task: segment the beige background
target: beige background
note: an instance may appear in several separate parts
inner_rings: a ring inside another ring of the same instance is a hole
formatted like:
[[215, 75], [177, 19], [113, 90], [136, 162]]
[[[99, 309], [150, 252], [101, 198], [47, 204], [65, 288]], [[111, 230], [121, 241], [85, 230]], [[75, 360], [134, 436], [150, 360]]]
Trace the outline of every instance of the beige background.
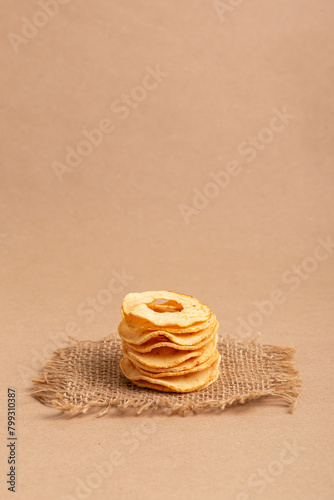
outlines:
[[[334, 240], [333, 213], [333, 5], [330, 0], [229, 2], [218, 13], [212, 1], [174, 0], [69, 2], [27, 39], [17, 39], [26, 20], [45, 23], [38, 1], [1, 2], [1, 99], [4, 109], [1, 127], [2, 165], [0, 239], [1, 271], [1, 337], [4, 359], [1, 365], [2, 392], [1, 498], [12, 498], [6, 490], [6, 395], [8, 385], [17, 390], [18, 481], [16, 499], [120, 498], [125, 499], [310, 499], [333, 499], [332, 463], [333, 459], [333, 248], [317, 252], [319, 240]], [[304, 388], [296, 410], [292, 415], [280, 403], [258, 402], [228, 410], [222, 414], [182, 417], [117, 415], [97, 419], [92, 415], [70, 420], [27, 396], [31, 378], [67, 332], [80, 339], [98, 339], [117, 329], [122, 299], [127, 292], [164, 288], [191, 294], [210, 305], [221, 322], [220, 334], [241, 332], [240, 321], [246, 321], [253, 332], [260, 331], [265, 342], [295, 346]], [[107, 117], [115, 126], [78, 166], [58, 179], [53, 167], [55, 161], [64, 163], [66, 146], [74, 147], [84, 138], [81, 131], [94, 129]], [[164, 74], [159, 84], [131, 109], [115, 112], [123, 93], [143, 97], [138, 85], [155, 82], [144, 75], [158, 65]], [[185, 222], [179, 205], [192, 206], [195, 188], [217, 194]], [[208, 187], [211, 172], [225, 171], [230, 160], [238, 162], [238, 171], [224, 187]], [[96, 467], [117, 450], [122, 458], [109, 477], [96, 476]], [[279, 288], [282, 302], [268, 307], [267, 317], [260, 313], [254, 302], [267, 300]], [[289, 118], [280, 132], [262, 131], [277, 122], [272, 117], [286, 108]], [[261, 134], [254, 160], [243, 152], [249, 138]], [[126, 276], [122, 284], [110, 281], [115, 271]], [[95, 312], [87, 301], [97, 299]], [[100, 487], [87, 490], [89, 482]], [[76, 490], [84, 482], [86, 490]]]

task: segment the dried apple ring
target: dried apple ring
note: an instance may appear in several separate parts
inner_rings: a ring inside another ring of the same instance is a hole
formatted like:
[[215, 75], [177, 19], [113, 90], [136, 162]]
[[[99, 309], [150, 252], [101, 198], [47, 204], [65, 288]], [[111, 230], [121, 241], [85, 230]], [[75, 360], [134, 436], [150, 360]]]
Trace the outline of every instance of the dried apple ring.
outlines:
[[[160, 327], [174, 326], [182, 328], [207, 321], [211, 314], [210, 308], [203, 304], [193, 297], [168, 291], [149, 291], [140, 293], [130, 293], [124, 299], [122, 307], [122, 311], [126, 320], [136, 323], [149, 324]], [[157, 304], [156, 300], [164, 300], [165, 304]]]

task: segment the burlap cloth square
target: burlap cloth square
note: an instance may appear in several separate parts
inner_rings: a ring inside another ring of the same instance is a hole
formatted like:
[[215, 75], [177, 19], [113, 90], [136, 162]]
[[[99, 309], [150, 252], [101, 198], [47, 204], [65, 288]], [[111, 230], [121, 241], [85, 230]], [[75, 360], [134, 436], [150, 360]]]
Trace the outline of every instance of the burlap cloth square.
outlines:
[[98, 415], [102, 416], [111, 408], [125, 409], [136, 408], [138, 413], [148, 409], [165, 409], [170, 413], [185, 413], [213, 410], [223, 410], [230, 405], [245, 403], [257, 398], [270, 397], [279, 398], [293, 410], [300, 392], [301, 382], [299, 374], [294, 367], [294, 348], [265, 345], [258, 339], [245, 341], [231, 338], [219, 340], [217, 347], [222, 356], [219, 379], [208, 387], [194, 392], [182, 394], [176, 393], [163, 393], [155, 390], [140, 388], [125, 378], [121, 371], [119, 363], [122, 356], [122, 342], [118, 339], [109, 337], [99, 341], [75, 341], [70, 346], [55, 351], [53, 358], [46, 363], [39, 378], [34, 380], [31, 394], [45, 405], [74, 415], [86, 412], [94, 408], [100, 409]]

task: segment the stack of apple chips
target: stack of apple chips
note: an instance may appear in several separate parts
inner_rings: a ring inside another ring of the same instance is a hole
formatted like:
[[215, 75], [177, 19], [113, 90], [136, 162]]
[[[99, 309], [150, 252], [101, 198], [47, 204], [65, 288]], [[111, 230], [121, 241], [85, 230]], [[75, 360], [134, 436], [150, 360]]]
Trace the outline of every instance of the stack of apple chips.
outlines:
[[182, 393], [194, 391], [208, 386], [218, 378], [219, 372], [220, 355], [216, 348], [218, 327], [219, 323], [209, 307], [190, 296], [167, 291], [151, 291], [139, 293], [130, 293], [124, 299], [121, 310], [123, 319], [118, 328], [119, 334], [123, 341], [123, 352], [124, 356], [121, 362], [121, 368], [125, 376], [138, 386], [168, 392], [178, 392]]

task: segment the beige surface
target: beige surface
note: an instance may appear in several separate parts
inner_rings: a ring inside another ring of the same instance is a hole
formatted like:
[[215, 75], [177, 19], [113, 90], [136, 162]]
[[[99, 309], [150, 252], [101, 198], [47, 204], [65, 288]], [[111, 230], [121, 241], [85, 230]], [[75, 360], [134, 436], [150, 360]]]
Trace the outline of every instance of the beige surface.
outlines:
[[[1, 271], [1, 336], [3, 348], [1, 404], [5, 408], [7, 385], [18, 391], [18, 489], [15, 499], [169, 499], [332, 499], [333, 425], [333, 248], [321, 250], [318, 242], [333, 239], [333, 95], [333, 5], [330, 0], [225, 2], [231, 8], [219, 17], [212, 2], [182, 0], [69, 2], [18, 46], [16, 54], [6, 34], [20, 33], [24, 17], [43, 23], [38, 1], [1, 2], [1, 100], [5, 107], [1, 128], [2, 163], [0, 239]], [[26, 395], [31, 377], [65, 331], [80, 339], [98, 339], [117, 328], [123, 296], [129, 291], [167, 289], [193, 295], [211, 307], [220, 323], [220, 334], [238, 332], [242, 321], [257, 323], [266, 343], [294, 345], [305, 388], [293, 416], [278, 404], [256, 403], [228, 410], [224, 414], [189, 417], [133, 417], [126, 414], [98, 419], [92, 416], [67, 420]], [[81, 130], [104, 129], [94, 137], [100, 142], [80, 164], [59, 181], [52, 165], [64, 161], [67, 146], [74, 147], [84, 139]], [[196, 189], [216, 197], [195, 201], [195, 211], [186, 225], [179, 206], [192, 204]], [[5, 434], [1, 434], [1, 498], [11, 498], [2, 482], [6, 472]], [[101, 462], [117, 463], [108, 478], [104, 469], [94, 475]], [[75, 492], [79, 481], [99, 485], [96, 489]], [[130, 100], [130, 108], [116, 100], [131, 92], [139, 102]], [[248, 139], [261, 134], [256, 149], [249, 150]], [[270, 298], [265, 316], [258, 312], [259, 303]], [[157, 64], [163, 73], [158, 83], [153, 76]], [[213, 185], [212, 176], [219, 172], [221, 186]], [[6, 431], [3, 409], [0, 432]], [[285, 123], [277, 118], [286, 109]], [[137, 89], [143, 82], [149, 90]]]

